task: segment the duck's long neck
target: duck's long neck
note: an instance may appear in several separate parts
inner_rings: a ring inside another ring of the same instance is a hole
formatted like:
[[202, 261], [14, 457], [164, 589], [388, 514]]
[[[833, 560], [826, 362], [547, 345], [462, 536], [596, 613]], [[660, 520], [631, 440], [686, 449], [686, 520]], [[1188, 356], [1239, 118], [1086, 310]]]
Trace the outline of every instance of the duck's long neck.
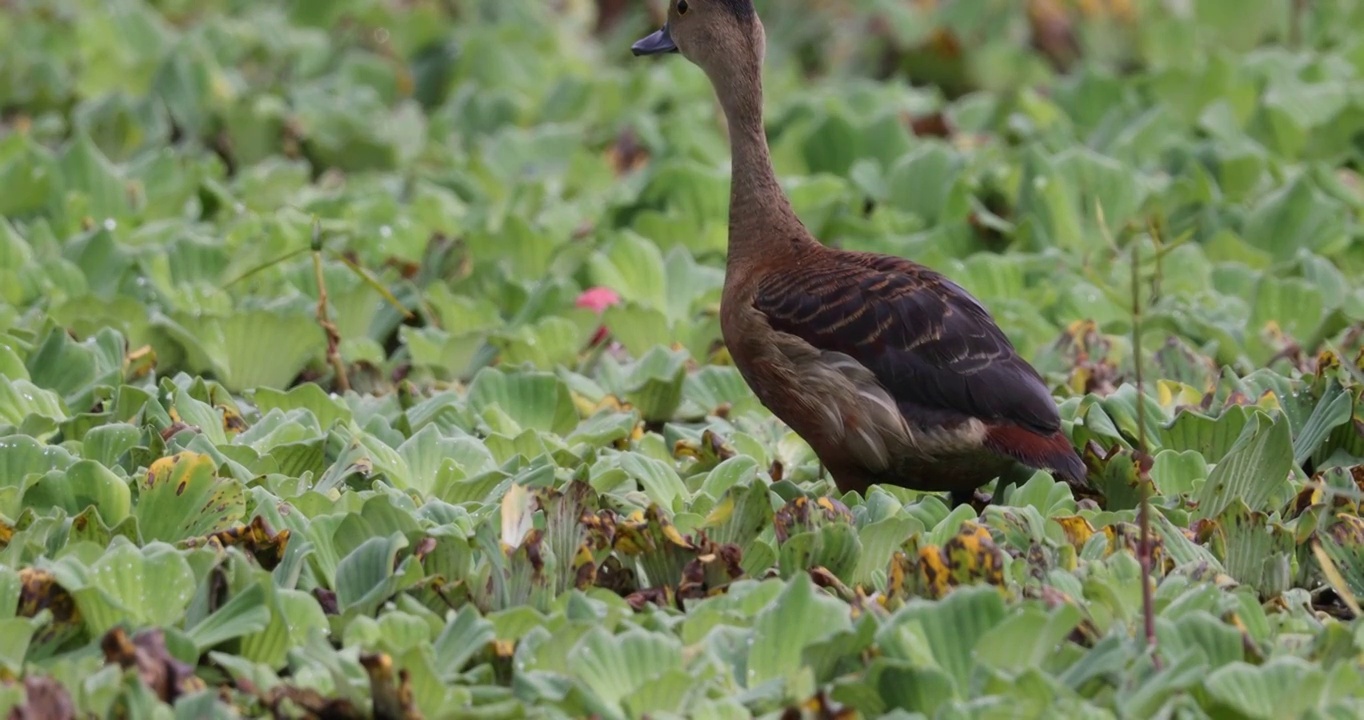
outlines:
[[761, 64], [760, 56], [749, 69], [736, 68], [712, 78], [728, 122], [732, 159], [729, 228], [729, 254], [731, 263], [774, 253], [784, 252], [793, 234], [805, 238], [804, 231], [778, 181], [772, 164], [763, 122]]

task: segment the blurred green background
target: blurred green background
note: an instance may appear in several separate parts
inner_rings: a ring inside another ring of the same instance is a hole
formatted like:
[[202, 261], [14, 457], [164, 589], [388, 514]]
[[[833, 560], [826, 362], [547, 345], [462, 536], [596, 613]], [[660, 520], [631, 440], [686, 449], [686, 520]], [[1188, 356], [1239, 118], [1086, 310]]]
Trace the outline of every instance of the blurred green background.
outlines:
[[[1038, 474], [981, 512], [892, 486], [840, 497], [804, 444], [759, 406], [718, 343], [730, 165], [724, 124], [705, 76], [682, 58], [632, 58], [629, 44], [660, 25], [663, 3], [620, 0], [0, 0], [0, 704], [38, 716], [187, 717], [263, 716], [272, 706], [352, 717], [848, 717], [1358, 717], [1363, 693], [1357, 595], [1364, 594], [1364, 414], [1359, 377], [1364, 334], [1364, 0], [756, 0], [768, 33], [767, 122], [777, 170], [806, 226], [829, 245], [899, 254], [941, 270], [979, 296], [1056, 391], [1067, 433], [1086, 457], [1094, 498]], [[1157, 655], [1145, 648], [1134, 508], [1151, 480]]]
[[[718, 336], [712, 312], [725, 237], [727, 146], [705, 76], [687, 62], [632, 59], [628, 44], [661, 21], [659, 3], [556, 1], [97, 2], [13, 0], [0, 31], [0, 158], [4, 323], [32, 325], [38, 311], [86, 335], [106, 323], [156, 350], [162, 366], [223, 375], [234, 389], [287, 382], [307, 368], [324, 374], [316, 329], [305, 327], [313, 284], [306, 257], [272, 266], [222, 291], [224, 283], [308, 243], [312, 215], [322, 218], [345, 357], [375, 368], [379, 385], [399, 367], [450, 380], [489, 360], [489, 341], [510, 361], [565, 362], [576, 356], [588, 318], [559, 322], [581, 288], [608, 284], [624, 297], [609, 322], [631, 352], [677, 340], [703, 358]], [[768, 123], [778, 169], [808, 227], [828, 244], [901, 254], [942, 269], [982, 297], [1029, 356], [1036, 359], [1074, 321], [1092, 318], [1103, 332], [1124, 333], [1128, 269], [1113, 248], [1143, 243], [1153, 327], [1243, 370], [1266, 363], [1293, 342], [1308, 348], [1364, 317], [1359, 227], [1363, 49], [1360, 2], [1015, 0], [792, 2], [778, 6], [758, 1], [769, 34]], [[421, 317], [407, 324], [340, 267], [342, 253], [383, 278]], [[270, 372], [232, 354], [256, 342], [279, 350]]]

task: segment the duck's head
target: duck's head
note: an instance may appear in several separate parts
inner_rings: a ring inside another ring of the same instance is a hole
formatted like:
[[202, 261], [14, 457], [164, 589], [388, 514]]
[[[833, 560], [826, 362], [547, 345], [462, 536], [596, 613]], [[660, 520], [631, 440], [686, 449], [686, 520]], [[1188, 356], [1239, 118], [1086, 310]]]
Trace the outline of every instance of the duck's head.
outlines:
[[678, 52], [714, 77], [754, 62], [761, 63], [765, 48], [765, 39], [762, 26], [755, 12], [752, 0], [668, 0], [667, 18], [662, 28], [632, 44], [632, 52], [637, 56]]

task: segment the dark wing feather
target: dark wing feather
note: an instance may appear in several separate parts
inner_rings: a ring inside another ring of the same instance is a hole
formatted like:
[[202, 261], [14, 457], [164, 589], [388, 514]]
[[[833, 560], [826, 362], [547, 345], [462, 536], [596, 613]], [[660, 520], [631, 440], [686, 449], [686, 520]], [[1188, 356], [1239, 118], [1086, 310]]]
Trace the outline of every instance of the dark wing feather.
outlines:
[[959, 286], [939, 274], [899, 257], [849, 252], [794, 273], [770, 276], [759, 285], [754, 302], [775, 330], [794, 335], [820, 349], [845, 353], [869, 368], [905, 409], [932, 417], [971, 416], [987, 422], [1007, 421], [1047, 436], [1061, 428], [1055, 403], [1037, 372], [1023, 360], [983, 306]]

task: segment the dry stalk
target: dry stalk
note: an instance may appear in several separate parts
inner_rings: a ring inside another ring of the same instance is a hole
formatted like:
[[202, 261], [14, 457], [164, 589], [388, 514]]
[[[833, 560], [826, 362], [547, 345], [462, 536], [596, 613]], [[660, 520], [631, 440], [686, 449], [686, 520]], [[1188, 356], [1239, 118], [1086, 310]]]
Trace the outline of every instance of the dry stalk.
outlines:
[[321, 224], [315, 220], [314, 224], [311, 250], [315, 280], [318, 288], [318, 297], [316, 315], [318, 323], [325, 333], [327, 341], [326, 357], [328, 362], [333, 368], [336, 375], [336, 383], [339, 390], [345, 392], [351, 389], [345, 363], [339, 352], [341, 337], [335, 324], [330, 320], [327, 309], [328, 298], [323, 270], [321, 250]]

